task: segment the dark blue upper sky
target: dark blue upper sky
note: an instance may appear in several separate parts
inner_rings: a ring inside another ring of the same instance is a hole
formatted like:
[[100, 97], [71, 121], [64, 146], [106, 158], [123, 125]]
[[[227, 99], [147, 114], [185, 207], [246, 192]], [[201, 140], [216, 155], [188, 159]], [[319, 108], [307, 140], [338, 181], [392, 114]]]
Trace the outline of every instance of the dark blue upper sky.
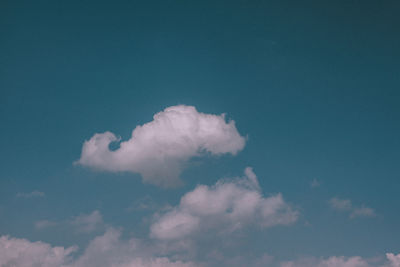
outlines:
[[[35, 230], [35, 222], [43, 220], [59, 221], [98, 209], [108, 224], [145, 236], [148, 229], [143, 224], [143, 218], [151, 214], [125, 211], [138, 199], [149, 198], [160, 205], [176, 205], [183, 194], [193, 189], [196, 184], [214, 184], [219, 178], [241, 175], [245, 166], [252, 166], [265, 193], [282, 193], [286, 200], [300, 211], [299, 220], [292, 226], [268, 230], [263, 234], [249, 233], [255, 251], [266, 251], [277, 258], [289, 259], [304, 255], [316, 257], [334, 255], [375, 257], [389, 251], [400, 252], [399, 178], [400, 172], [400, 36], [399, 1], [150, 1], [3, 1], [0, 5], [0, 147], [0, 233], [32, 240], [41, 240], [57, 245], [87, 244], [88, 239], [53, 230]], [[228, 118], [235, 120], [238, 132], [249, 137], [246, 146], [237, 156], [206, 157], [185, 170], [182, 176], [185, 182], [182, 187], [168, 190], [141, 183], [139, 175], [95, 172], [72, 164], [80, 157], [82, 143], [94, 134], [110, 130], [127, 140], [135, 126], [151, 121], [154, 114], [169, 106], [178, 104], [194, 105], [201, 112], [216, 114], [227, 113]], [[372, 207], [376, 216], [351, 218], [346, 212], [335, 211], [328, 202], [334, 197], [351, 200], [354, 206]], [[45, 197], [33, 198], [16, 197], [18, 193], [36, 191], [44, 192]], [[309, 186], [315, 178], [319, 186]]]

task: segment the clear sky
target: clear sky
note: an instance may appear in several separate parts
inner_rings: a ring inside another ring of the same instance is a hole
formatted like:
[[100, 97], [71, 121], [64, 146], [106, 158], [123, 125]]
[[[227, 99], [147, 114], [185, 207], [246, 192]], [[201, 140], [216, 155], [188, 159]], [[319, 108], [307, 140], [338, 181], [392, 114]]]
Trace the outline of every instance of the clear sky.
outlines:
[[[0, 163], [0, 266], [7, 266], [114, 266], [118, 267], [157, 266], [312, 266], [331, 267], [400, 266], [400, 33], [400, 2], [394, 1], [18, 1], [0, 2]], [[38, 265], [34, 265], [38, 259], [47, 259]]]

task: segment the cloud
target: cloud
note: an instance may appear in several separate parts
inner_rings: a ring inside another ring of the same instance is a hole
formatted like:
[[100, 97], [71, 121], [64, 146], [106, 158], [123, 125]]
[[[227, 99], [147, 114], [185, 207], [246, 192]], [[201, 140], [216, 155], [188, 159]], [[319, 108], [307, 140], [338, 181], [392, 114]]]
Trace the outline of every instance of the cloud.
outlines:
[[106, 225], [105, 225], [101, 214], [97, 209], [91, 213], [87, 214], [81, 214], [70, 219], [65, 220], [61, 221], [56, 221], [42, 220], [35, 223], [35, 229], [42, 229], [55, 226], [72, 227], [76, 233], [91, 233], [96, 231], [105, 229]]
[[375, 210], [366, 206], [356, 207], [352, 204], [351, 200], [345, 199], [340, 199], [335, 197], [331, 199], [330, 199], [329, 203], [332, 209], [337, 210], [337, 211], [348, 212], [350, 218], [363, 217], [372, 217], [376, 216]]
[[197, 264], [176, 260], [172, 260], [166, 257], [152, 255], [148, 249], [138, 240], [133, 238], [128, 240], [123, 240], [120, 238], [121, 232], [113, 228], [109, 228], [104, 234], [93, 239], [84, 251], [82, 255], [77, 258], [72, 258], [72, 253], [78, 250], [76, 246], [67, 248], [59, 247], [55, 247], [43, 242], [31, 242], [25, 239], [11, 238], [7, 236], [0, 237], [0, 266], [37, 267], [118, 267], [189, 267], [198, 266]]
[[53, 247], [46, 243], [40, 242], [31, 242], [25, 239], [10, 238], [9, 236], [0, 236], [0, 266], [37, 267], [35, 266], [48, 267], [52, 267], [61, 266], [70, 260], [71, 253], [77, 250], [76, 246], [67, 248], [59, 247]]
[[33, 191], [29, 193], [24, 193], [20, 192], [16, 194], [18, 195], [15, 195], [20, 198], [29, 198], [40, 197], [44, 197], [45, 195], [45, 193], [43, 192], [37, 191]]
[[79, 232], [83, 232], [88, 233], [92, 232], [104, 226], [104, 222], [103, 221], [102, 216], [98, 210], [96, 210], [89, 214], [82, 214], [73, 218], [70, 222], [70, 224], [76, 227]]
[[68, 267], [118, 267], [156, 267], [160, 266], [173, 267], [183, 267], [196, 266], [192, 263], [187, 263], [180, 261], [173, 261], [165, 257], [155, 255], [153, 254], [158, 254], [137, 239], [121, 240], [121, 231], [111, 228], [106, 231], [104, 235], [99, 236], [92, 240], [84, 252], [73, 264]]
[[314, 258], [302, 259], [295, 261], [290, 261], [281, 263], [280, 267], [307, 267], [311, 266], [320, 267], [370, 267], [370, 265], [365, 260], [358, 256], [346, 258], [347, 257], [339, 257], [333, 256], [326, 259], [318, 259]]
[[388, 266], [389, 267], [400, 267], [400, 253], [397, 255], [396, 255], [392, 253], [387, 253], [386, 256], [387, 258], [390, 263]]
[[35, 224], [35, 228], [38, 229], [42, 229], [54, 226], [55, 226], [59, 223], [53, 221], [45, 220], [40, 220], [42, 221], [37, 221]]
[[400, 254], [386, 253], [386, 260], [379, 259], [377, 258], [370, 260], [357, 256], [350, 257], [338, 256], [333, 256], [326, 258], [321, 258], [319, 259], [314, 257], [310, 258], [304, 258], [293, 261], [287, 261], [280, 264], [281, 267], [307, 267], [311, 266], [320, 267], [378, 267], [400, 267]]
[[351, 218], [362, 217], [372, 217], [376, 216], [376, 215], [375, 211], [371, 208], [362, 206], [363, 207], [355, 208], [354, 208], [350, 215]]
[[80, 165], [111, 172], [126, 172], [141, 173], [144, 182], [166, 187], [175, 186], [180, 183], [179, 176], [185, 164], [190, 158], [201, 155], [205, 152], [215, 155], [220, 155], [228, 153], [234, 155], [244, 148], [246, 139], [238, 133], [233, 120], [226, 122], [225, 115], [216, 115], [201, 113], [192, 106], [179, 105], [168, 107], [163, 111], [155, 114], [152, 121], [141, 126], [137, 126], [133, 131], [130, 139], [119, 144], [119, 148], [113, 151], [109, 147], [110, 143], [121, 141], [112, 132], [98, 133], [83, 144], [81, 158], [77, 161]]
[[197, 234], [201, 234], [213, 232], [232, 232], [250, 225], [255, 225], [262, 228], [265, 228], [277, 225], [287, 225], [296, 221], [298, 216], [298, 212], [293, 210], [283, 199], [281, 194], [277, 194], [269, 197], [263, 197], [256, 177], [251, 168], [246, 168], [244, 177], [231, 180], [220, 180], [213, 186], [199, 185], [192, 191], [187, 193], [182, 197], [178, 206], [163, 214], [155, 217], [155, 220], [151, 226], [151, 237], [163, 240], [173, 240], [182, 239]]
[[314, 178], [310, 183], [310, 187], [313, 188], [319, 187], [321, 184], [319, 180], [318, 182], [318, 180]]
[[[213, 255], [211, 261], [204, 263], [181, 259], [176, 255], [166, 255], [155, 246], [150, 244], [144, 240], [133, 238], [121, 238], [121, 231], [114, 228], [108, 228], [105, 233], [92, 239], [82, 253], [73, 253], [78, 250], [77, 246], [72, 246], [67, 248], [61, 247], [54, 247], [49, 244], [42, 242], [32, 242], [26, 239], [12, 238], [8, 236], [0, 236], [0, 266], [37, 267], [35, 266], [48, 267], [173, 267], [218, 266], [264, 266], [297, 267], [307, 267], [311, 266], [318, 267], [400, 267], [400, 254], [387, 253], [385, 258], [369, 260], [356, 256], [351, 257], [333, 256], [326, 258], [301, 258], [297, 260], [281, 262], [275, 261], [273, 257], [268, 254], [263, 254], [258, 257], [247, 258], [240, 254], [236, 256], [227, 257], [223, 255]], [[213, 262], [214, 258], [219, 258], [219, 260]]]

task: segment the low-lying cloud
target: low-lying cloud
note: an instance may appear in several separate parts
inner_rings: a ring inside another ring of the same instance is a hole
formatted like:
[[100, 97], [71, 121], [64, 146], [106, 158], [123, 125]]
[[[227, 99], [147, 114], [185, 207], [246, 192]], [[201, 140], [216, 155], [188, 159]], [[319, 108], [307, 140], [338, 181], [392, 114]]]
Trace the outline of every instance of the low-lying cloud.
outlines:
[[[80, 255], [76, 255], [78, 248], [74, 246], [66, 248], [60, 246], [56, 247], [44, 242], [32, 242], [26, 239], [14, 238], [7, 236], [0, 236], [0, 266], [37, 267], [35, 266], [46, 267], [173, 267], [218, 266], [212, 262], [199, 262], [181, 259], [176, 255], [165, 255], [154, 246], [150, 246], [142, 240], [134, 238], [126, 239], [121, 238], [121, 231], [110, 227], [104, 234], [96, 237], [92, 240]], [[387, 253], [385, 258], [371, 260], [356, 256], [351, 257], [337, 256], [333, 256], [326, 258], [306, 258], [290, 261], [280, 262], [276, 261], [266, 253], [256, 260], [239, 257], [231, 257], [224, 259], [224, 266], [261, 266], [270, 267], [274, 266], [287, 267], [308, 267], [312, 266], [319, 267], [400, 267], [400, 254]]]
[[250, 225], [257, 226], [261, 228], [265, 228], [277, 225], [287, 225], [296, 221], [298, 216], [298, 212], [292, 209], [283, 199], [282, 195], [278, 194], [268, 197], [263, 197], [256, 176], [251, 168], [246, 168], [244, 177], [230, 180], [220, 180], [213, 186], [199, 185], [192, 191], [187, 193], [182, 197], [178, 206], [173, 208], [169, 211], [157, 217], [151, 227], [151, 234], [153, 238], [164, 240], [172, 240], [183, 239], [198, 234], [221, 232], [230, 233]]

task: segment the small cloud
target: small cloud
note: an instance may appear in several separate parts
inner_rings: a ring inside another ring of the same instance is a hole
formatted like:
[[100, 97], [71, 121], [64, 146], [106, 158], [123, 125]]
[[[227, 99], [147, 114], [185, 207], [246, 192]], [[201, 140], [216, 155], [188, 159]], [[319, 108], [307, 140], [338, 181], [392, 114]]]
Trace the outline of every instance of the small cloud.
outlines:
[[78, 233], [90, 233], [94, 232], [98, 230], [103, 230], [106, 226], [103, 220], [101, 213], [97, 210], [96, 210], [89, 214], [81, 214], [70, 219], [58, 221], [43, 220], [35, 222], [35, 228], [39, 230], [46, 228], [57, 226], [64, 228], [72, 228]]
[[151, 211], [159, 209], [161, 207], [160, 204], [156, 203], [150, 196], [146, 196], [142, 198], [135, 201], [127, 208], [126, 209], [127, 212], [140, 211]]
[[29, 198], [40, 197], [44, 197], [45, 195], [45, 193], [44, 192], [36, 191], [36, 190], [29, 193], [26, 193], [20, 192], [16, 194], [16, 197], [21, 198]]
[[42, 220], [35, 223], [35, 228], [40, 230], [41, 229], [42, 229], [55, 226], [56, 224], [57, 226], [57, 222], [46, 220]]
[[75, 226], [78, 232], [90, 233], [93, 232], [98, 229], [103, 228], [104, 224], [101, 213], [97, 210], [96, 210], [89, 214], [82, 214], [73, 218], [69, 223], [74, 226]]
[[334, 197], [329, 202], [332, 208], [336, 210], [342, 211], [351, 210], [352, 208], [352, 204], [350, 200], [346, 199], [341, 199]]
[[371, 208], [367, 207], [362, 207], [358, 208], [354, 208], [354, 209], [350, 215], [351, 218], [362, 217], [372, 217], [376, 216], [376, 215], [375, 211]]
[[350, 199], [342, 199], [334, 197], [329, 202], [330, 205], [332, 209], [343, 212], [348, 212], [350, 218], [363, 217], [372, 217], [376, 216], [375, 210], [369, 207], [364, 206], [358, 207], [354, 207]]
[[321, 184], [319, 180], [318, 182], [318, 180], [314, 178], [310, 183], [310, 187], [313, 188], [319, 187]]

